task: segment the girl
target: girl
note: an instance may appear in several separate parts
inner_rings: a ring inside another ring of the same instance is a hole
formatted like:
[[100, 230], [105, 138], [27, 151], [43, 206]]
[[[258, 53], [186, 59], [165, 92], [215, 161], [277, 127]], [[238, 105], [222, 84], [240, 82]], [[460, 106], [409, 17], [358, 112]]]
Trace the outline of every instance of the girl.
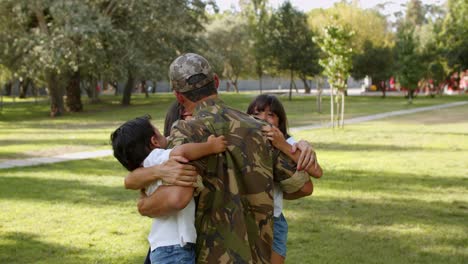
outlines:
[[[270, 123], [273, 127], [264, 127], [265, 134], [275, 147], [286, 154], [295, 152], [298, 147], [301, 151], [301, 156], [297, 159], [292, 157], [297, 163], [298, 170], [305, 169], [312, 177], [319, 178], [322, 176], [322, 170], [316, 159], [316, 155], [311, 146], [305, 141], [299, 141], [297, 144], [291, 136], [287, 133], [287, 120], [284, 108], [278, 98], [273, 95], [264, 94], [256, 97], [251, 103], [248, 108], [247, 113]], [[280, 263], [284, 263], [286, 255], [286, 244], [288, 229], [287, 222], [282, 213], [283, 199], [295, 199], [300, 198], [293, 195], [288, 195], [283, 193], [279, 186], [275, 183], [274, 188], [274, 227], [273, 248], [271, 260], [272, 264]]]

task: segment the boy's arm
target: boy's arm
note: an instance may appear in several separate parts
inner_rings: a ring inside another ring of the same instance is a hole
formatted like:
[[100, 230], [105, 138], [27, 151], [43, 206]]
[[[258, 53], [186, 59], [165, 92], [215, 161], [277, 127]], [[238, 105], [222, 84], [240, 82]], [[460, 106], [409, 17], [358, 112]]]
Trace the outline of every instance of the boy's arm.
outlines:
[[125, 178], [124, 182], [125, 188], [137, 190], [142, 189], [149, 185], [151, 183], [157, 180], [162, 180], [167, 183], [180, 186], [192, 186], [196, 183], [198, 174], [194, 165], [182, 164], [189, 161], [185, 158], [180, 156], [173, 156], [167, 161], [161, 164], [145, 168], [139, 168], [129, 173]]
[[163, 186], [158, 187], [152, 195], [148, 196], [142, 191], [140, 195], [140, 198], [137, 204], [138, 210], [141, 215], [151, 217], [153, 218], [156, 217], [166, 216], [177, 212], [185, 208], [192, 198], [194, 189], [193, 187], [169, 186]]
[[213, 154], [217, 154], [226, 151], [227, 142], [223, 136], [216, 137], [212, 135], [208, 137], [207, 142], [199, 143], [189, 143], [183, 144], [173, 148], [169, 156], [180, 156], [184, 157], [190, 161], [199, 159], [206, 156]]

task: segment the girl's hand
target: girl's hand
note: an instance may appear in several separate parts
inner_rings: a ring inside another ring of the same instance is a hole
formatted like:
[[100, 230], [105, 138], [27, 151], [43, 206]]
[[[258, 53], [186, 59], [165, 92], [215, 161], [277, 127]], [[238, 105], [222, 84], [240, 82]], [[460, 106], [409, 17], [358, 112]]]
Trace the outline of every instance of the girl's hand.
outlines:
[[283, 134], [277, 127], [271, 126], [263, 126], [262, 129], [262, 131], [264, 134], [271, 142], [274, 147], [278, 148], [278, 146], [282, 143], [286, 142], [286, 141]]
[[210, 135], [207, 140], [207, 141], [211, 146], [212, 149], [215, 154], [221, 153], [225, 151], [227, 147], [227, 141], [226, 141], [224, 136], [220, 135], [222, 136], [217, 137], [213, 135]]
[[315, 152], [312, 147], [307, 141], [301, 140], [292, 145], [291, 153], [295, 153], [298, 148], [301, 152], [299, 159], [297, 163], [297, 169], [300, 170], [307, 169], [315, 163], [315, 166], [317, 166], [316, 156]]

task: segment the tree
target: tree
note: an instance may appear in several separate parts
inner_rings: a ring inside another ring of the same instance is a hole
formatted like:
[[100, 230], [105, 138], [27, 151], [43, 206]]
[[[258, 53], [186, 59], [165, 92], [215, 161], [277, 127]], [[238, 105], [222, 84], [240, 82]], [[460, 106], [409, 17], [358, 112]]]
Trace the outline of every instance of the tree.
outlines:
[[324, 31], [321, 30], [326, 26], [332, 24], [340, 25], [353, 31], [355, 36], [351, 44], [351, 48], [358, 54], [363, 53], [364, 44], [367, 42], [371, 42], [374, 47], [383, 47], [387, 46], [391, 47], [393, 44], [393, 33], [385, 16], [380, 13], [378, 9], [362, 9], [354, 3], [348, 3], [342, 0], [341, 2], [334, 4], [333, 7], [326, 9], [313, 9], [308, 14], [308, 23], [310, 27], [320, 34]]
[[222, 14], [215, 16], [211, 22], [206, 26], [206, 32], [205, 36], [209, 49], [205, 52], [211, 60], [215, 62], [215, 66], [220, 73], [232, 83], [236, 92], [239, 92], [238, 85], [238, 79], [241, 74], [246, 74], [250, 73], [253, 66], [251, 62], [253, 59], [250, 52], [249, 45], [249, 34], [246, 21], [241, 19], [242, 17], [235, 13], [227, 12]]
[[463, 70], [468, 69], [468, 20], [466, 15], [468, 12], [468, 5], [465, 0], [448, 0], [448, 13], [443, 22], [440, 37], [441, 46], [444, 56], [447, 60], [448, 66], [453, 70]]
[[269, 50], [268, 49], [267, 28], [270, 17], [266, 5], [268, 1], [266, 0], [256, 0], [246, 1], [241, 0], [240, 2], [242, 9], [242, 15], [246, 18], [248, 25], [250, 47], [255, 63], [255, 72], [259, 79], [259, 89], [261, 94], [263, 87], [262, 79], [267, 65], [269, 64], [268, 59]]
[[[65, 110], [63, 98], [64, 92], [64, 87], [67, 82], [67, 77], [78, 71], [83, 62], [87, 64], [95, 64], [99, 68], [99, 59], [103, 54], [102, 49], [99, 49], [100, 41], [99, 34], [108, 21], [102, 20], [86, 3], [79, 1], [36, 1], [32, 3], [23, 0], [15, 1], [6, 0], [1, 2], [0, 7], [1, 12], [10, 12], [8, 19], [0, 20], [0, 24], [5, 28], [4, 34], [7, 41], [0, 47], [5, 55], [2, 59], [11, 71], [24, 78], [46, 83], [51, 100], [51, 116], [61, 116]], [[69, 108], [72, 112], [81, 110], [81, 106]]]
[[410, 24], [405, 24], [400, 27], [397, 33], [397, 39], [395, 48], [396, 70], [398, 80], [403, 88], [408, 89], [408, 100], [410, 104], [412, 102], [414, 91], [418, 87], [418, 82], [423, 76], [423, 71], [421, 60], [421, 55], [417, 52], [418, 42], [414, 35], [414, 27]]
[[[306, 77], [316, 75], [320, 70], [318, 63], [318, 49], [316, 45], [312, 40], [313, 35], [312, 31], [308, 28], [306, 15], [292, 7], [291, 2], [285, 2], [277, 11], [273, 13], [269, 24], [267, 38], [270, 44], [270, 55], [272, 59], [274, 67], [281, 71], [285, 71], [289, 72], [290, 78], [290, 85], [289, 100], [291, 100], [292, 89], [295, 87], [294, 78], [294, 74], [298, 73], [308, 88]], [[310, 92], [310, 87], [307, 91]]]
[[[372, 83], [381, 86], [380, 83], [384, 82], [390, 78], [392, 74], [393, 66], [393, 56], [392, 49], [388, 47], [376, 47], [369, 41], [365, 41], [362, 53], [356, 54], [352, 58], [353, 64], [351, 75], [356, 79], [362, 79], [367, 76], [370, 76], [372, 79]], [[385, 87], [379, 87], [383, 92], [383, 97], [385, 97]]]
[[[336, 103], [337, 112], [341, 112], [341, 120], [337, 120], [338, 126], [344, 127], [344, 111], [345, 103], [344, 94], [347, 87], [347, 81], [352, 65], [352, 48], [350, 48], [350, 43], [354, 32], [347, 29], [340, 25], [328, 25], [323, 30], [322, 37], [316, 38], [315, 39], [324, 53], [324, 58], [319, 60], [320, 65], [324, 68], [324, 75], [328, 77], [328, 81], [330, 85], [331, 101], [331, 119], [332, 127], [335, 127], [334, 108], [334, 104]], [[338, 93], [334, 102], [333, 98], [335, 88]], [[339, 107], [340, 96], [341, 98], [341, 110]]]

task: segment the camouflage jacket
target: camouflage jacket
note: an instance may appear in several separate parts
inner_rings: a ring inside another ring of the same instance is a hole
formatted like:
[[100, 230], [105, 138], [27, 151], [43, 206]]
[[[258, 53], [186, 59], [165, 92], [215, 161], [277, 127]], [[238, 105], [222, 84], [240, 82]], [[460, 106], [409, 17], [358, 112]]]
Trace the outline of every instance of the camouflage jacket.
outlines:
[[295, 164], [285, 155], [274, 149], [266, 138], [262, 135], [261, 127], [267, 124], [244, 113], [228, 107], [219, 99], [209, 99], [198, 104], [193, 114], [195, 120], [187, 121], [180, 121], [174, 124], [169, 141], [171, 148], [178, 145], [191, 142], [205, 142], [210, 135], [224, 135], [228, 143], [227, 152], [206, 157], [192, 163], [197, 167], [205, 185], [205, 189], [200, 193], [196, 213], [197, 245], [197, 263], [269, 263], [272, 245], [273, 185], [273, 181], [279, 182], [285, 192], [294, 192], [300, 189], [309, 178], [308, 174], [296, 172]]

